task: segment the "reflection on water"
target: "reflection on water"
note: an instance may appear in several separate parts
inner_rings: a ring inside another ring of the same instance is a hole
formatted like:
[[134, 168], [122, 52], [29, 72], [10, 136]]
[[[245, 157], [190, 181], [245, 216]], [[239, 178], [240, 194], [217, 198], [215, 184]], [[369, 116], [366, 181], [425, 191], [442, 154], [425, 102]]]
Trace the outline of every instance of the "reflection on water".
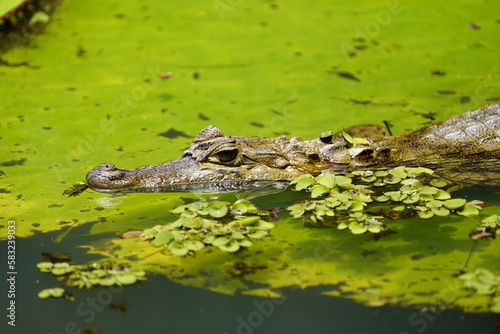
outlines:
[[[486, 314], [464, 314], [457, 310], [420, 312], [416, 310], [393, 307], [368, 308], [346, 299], [324, 296], [320, 293], [332, 287], [319, 287], [303, 290], [292, 287], [279, 290], [285, 298], [277, 299], [242, 295], [230, 296], [173, 283], [161, 275], [151, 275], [146, 282], [124, 288], [99, 288], [75, 291], [76, 300], [72, 302], [64, 299], [41, 300], [36, 297], [36, 293], [43, 288], [61, 285], [53, 277], [38, 273], [35, 266], [39, 251], [63, 252], [70, 250], [75, 260], [84, 262], [91, 260], [82, 249], [73, 248], [86, 237], [70, 237], [57, 246], [52, 241], [53, 235], [45, 234], [24, 240], [19, 246], [20, 270], [17, 301], [19, 306], [17, 329], [20, 333], [77, 333], [82, 326], [100, 327], [99, 333], [196, 333], [244, 334], [257, 333], [263, 334], [288, 333], [334, 333], [351, 334], [392, 333], [396, 334], [429, 333], [499, 333], [494, 324], [499, 316]], [[111, 309], [105, 305], [119, 303], [124, 299], [129, 306], [126, 312]]]

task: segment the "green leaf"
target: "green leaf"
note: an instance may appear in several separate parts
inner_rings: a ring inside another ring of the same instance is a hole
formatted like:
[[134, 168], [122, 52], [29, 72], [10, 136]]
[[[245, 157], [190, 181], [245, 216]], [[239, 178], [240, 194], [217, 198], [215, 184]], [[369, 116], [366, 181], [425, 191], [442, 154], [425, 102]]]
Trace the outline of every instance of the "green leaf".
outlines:
[[168, 244], [168, 248], [171, 252], [173, 254], [179, 256], [184, 256], [188, 254], [189, 250], [184, 243], [184, 241], [176, 240]]
[[461, 215], [469, 217], [470, 216], [475, 216], [479, 214], [479, 210], [480, 208], [474, 205], [467, 203], [459, 210], [457, 210], [457, 213]]
[[312, 198], [316, 198], [329, 192], [329, 188], [323, 185], [314, 185], [311, 189], [311, 196]]
[[203, 225], [203, 219], [202, 219], [198, 217], [195, 218], [187, 219], [183, 222], [182, 226], [187, 228], [194, 229], [198, 229], [202, 227]]
[[446, 180], [442, 179], [433, 179], [428, 183], [433, 186], [435, 187], [442, 188], [450, 184], [450, 182]]
[[204, 248], [205, 247], [204, 243], [201, 242], [196, 240], [186, 240], [185, 242], [184, 240], [184, 245], [190, 250], [194, 251], [198, 251]]
[[161, 245], [168, 243], [173, 239], [173, 234], [169, 231], [163, 231], [159, 233], [154, 237], [156, 238], [151, 241], [151, 244], [158, 246]]
[[242, 247], [248, 247], [252, 246], [253, 243], [249, 240], [248, 239], [244, 239], [242, 240], [238, 240], [238, 244]]
[[463, 206], [466, 202], [466, 200], [462, 198], [457, 198], [453, 199], [450, 199], [443, 202], [443, 206], [449, 209], [457, 209]]
[[235, 252], [239, 250], [240, 249], [240, 245], [237, 241], [233, 240], [232, 240], [228, 243], [226, 243], [219, 246], [220, 249], [227, 252]]
[[119, 275], [116, 275], [116, 277], [117, 283], [125, 285], [128, 285], [133, 284], [137, 282], [137, 277], [133, 274], [123, 274]]
[[406, 169], [404, 166], [400, 166], [395, 168], [394, 168], [389, 171], [389, 175], [390, 174], [398, 178], [399, 179], [405, 179], [407, 176], [407, 174], [405, 170]]
[[65, 292], [66, 291], [62, 288], [56, 287], [54, 288], [44, 289], [39, 292], [38, 295], [39, 298], [46, 298], [51, 297], [58, 298], [64, 296]]
[[442, 189], [438, 189], [438, 190], [434, 196], [435, 199], [442, 200], [450, 199], [451, 198], [451, 194], [446, 191]]
[[494, 215], [489, 216], [481, 221], [485, 223], [486, 223], [493, 227], [494, 226], [500, 223], [500, 216], [496, 214], [492, 214]]
[[447, 208], [443, 207], [432, 207], [431, 209], [432, 213], [438, 216], [447, 216], [451, 213], [450, 212]]
[[116, 276], [112, 275], [105, 278], [101, 278], [99, 281], [99, 284], [103, 286], [111, 286], [117, 284], [117, 280]]
[[247, 234], [247, 236], [251, 238], [258, 239], [262, 238], [268, 235], [268, 231], [267, 233], [265, 230], [257, 230]]
[[420, 189], [420, 193], [425, 194], [431, 195], [435, 195], [438, 191], [438, 189], [434, 187], [430, 186], [424, 186]]
[[222, 202], [218, 201], [213, 201], [208, 204], [208, 211], [209, 215], [215, 218], [220, 218], [224, 217], [228, 213], [228, 209], [226, 205]]
[[219, 247], [228, 243], [232, 240], [231, 239], [227, 237], [217, 237], [212, 243], [213, 246]]
[[298, 191], [302, 190], [308, 187], [309, 187], [315, 183], [315, 179], [310, 175], [303, 175], [295, 179], [290, 183], [293, 184], [295, 183], [296, 185], [295, 189]]
[[432, 210], [428, 210], [430, 211], [422, 211], [418, 212], [418, 216], [421, 218], [426, 219], [431, 218], [434, 214]]
[[354, 225], [349, 225], [349, 230], [350, 228], [351, 233], [356, 234], [361, 234], [365, 233], [368, 229], [368, 227], [357, 223]]
[[335, 178], [335, 182], [338, 187], [347, 189], [351, 189], [352, 179], [344, 176], [338, 175], [336, 175]]
[[356, 143], [352, 137], [352, 136], [347, 133], [348, 132], [342, 131], [341, 133], [343, 137], [346, 141], [347, 143], [347, 147], [353, 148], [356, 147]]
[[316, 177], [316, 181], [321, 185], [329, 189], [333, 188], [335, 185], [336, 178], [335, 177], [333, 174], [325, 174]]

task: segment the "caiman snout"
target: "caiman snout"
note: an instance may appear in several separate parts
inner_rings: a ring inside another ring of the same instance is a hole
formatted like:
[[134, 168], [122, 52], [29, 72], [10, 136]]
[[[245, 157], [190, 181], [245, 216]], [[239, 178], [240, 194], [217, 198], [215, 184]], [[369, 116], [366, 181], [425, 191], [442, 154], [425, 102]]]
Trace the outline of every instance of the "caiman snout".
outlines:
[[99, 189], [99, 192], [108, 189], [111, 191], [115, 191], [119, 189], [129, 188], [135, 186], [136, 180], [134, 173], [130, 170], [122, 169], [118, 168], [113, 164], [109, 162], [105, 162], [100, 164], [89, 172], [86, 176], [87, 183], [91, 189]]

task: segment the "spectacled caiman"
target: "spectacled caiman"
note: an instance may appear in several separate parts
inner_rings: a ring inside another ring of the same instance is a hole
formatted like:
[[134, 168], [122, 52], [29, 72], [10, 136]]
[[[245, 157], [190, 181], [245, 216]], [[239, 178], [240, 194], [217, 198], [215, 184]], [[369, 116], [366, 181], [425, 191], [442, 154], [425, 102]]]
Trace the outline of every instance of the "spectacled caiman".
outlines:
[[109, 162], [102, 163], [89, 172], [86, 177], [88, 185], [91, 189], [102, 192], [242, 192], [273, 188], [282, 189], [293, 179], [302, 174], [345, 173], [355, 170], [379, 170], [399, 166], [432, 168], [440, 177], [465, 185], [493, 188], [500, 187], [500, 103], [497, 102], [406, 134], [385, 137], [382, 127], [373, 125], [357, 126], [344, 130], [351, 135], [368, 139], [353, 147], [344, 133], [324, 135], [306, 142], [299, 137], [289, 138], [285, 136], [275, 138], [226, 136], [217, 127], [210, 125], [196, 135], [188, 149], [177, 159], [153, 166], [144, 166], [134, 169], [122, 169]]

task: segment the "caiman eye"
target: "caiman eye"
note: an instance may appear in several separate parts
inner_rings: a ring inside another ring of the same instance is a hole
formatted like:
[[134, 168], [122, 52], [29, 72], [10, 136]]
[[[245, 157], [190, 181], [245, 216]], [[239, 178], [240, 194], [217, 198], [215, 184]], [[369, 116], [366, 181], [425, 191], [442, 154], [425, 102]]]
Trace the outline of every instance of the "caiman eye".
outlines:
[[228, 150], [225, 150], [219, 151], [216, 155], [219, 161], [223, 163], [230, 163], [234, 161], [237, 158], [238, 154], [238, 150], [236, 149], [232, 149]]

